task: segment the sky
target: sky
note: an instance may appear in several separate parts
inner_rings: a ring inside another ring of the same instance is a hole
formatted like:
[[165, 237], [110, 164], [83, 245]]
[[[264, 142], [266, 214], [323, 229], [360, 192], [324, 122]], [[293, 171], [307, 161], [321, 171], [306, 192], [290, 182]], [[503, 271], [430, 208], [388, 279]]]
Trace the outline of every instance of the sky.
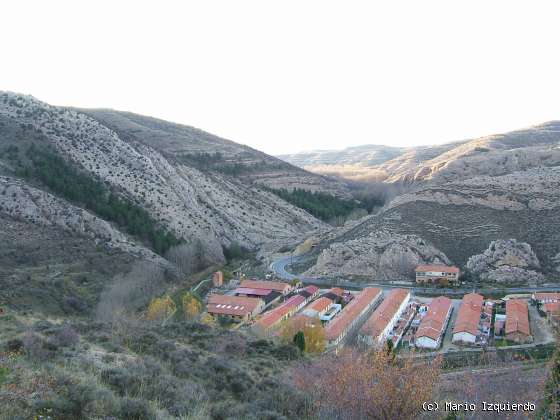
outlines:
[[0, 2], [0, 89], [24, 93], [55, 105], [110, 108], [130, 111], [193, 126], [275, 155], [315, 149], [335, 149], [364, 144], [381, 144], [399, 146], [437, 144], [521, 128], [560, 117], [560, 57], [558, 53], [560, 1], [461, 1], [316, 1], [216, 0], [186, 1], [17, 1]]

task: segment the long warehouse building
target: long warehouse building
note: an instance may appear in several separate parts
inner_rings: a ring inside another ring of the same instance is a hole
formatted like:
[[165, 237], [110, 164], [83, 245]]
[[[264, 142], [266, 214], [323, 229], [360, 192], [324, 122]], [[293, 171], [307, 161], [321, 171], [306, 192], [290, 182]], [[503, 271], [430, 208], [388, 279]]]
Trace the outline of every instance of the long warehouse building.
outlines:
[[381, 299], [382, 293], [381, 289], [368, 287], [363, 289], [341, 312], [341, 313], [330, 322], [325, 329], [327, 344], [330, 347], [339, 345], [344, 339], [363, 319], [374, 306]]

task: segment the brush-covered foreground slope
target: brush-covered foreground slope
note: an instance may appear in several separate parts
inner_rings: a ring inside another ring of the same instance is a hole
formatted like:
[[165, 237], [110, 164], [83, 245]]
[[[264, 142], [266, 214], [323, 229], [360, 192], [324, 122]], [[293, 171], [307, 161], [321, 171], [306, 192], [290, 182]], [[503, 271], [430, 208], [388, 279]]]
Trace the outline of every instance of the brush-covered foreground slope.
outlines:
[[[398, 149], [381, 146], [366, 146], [349, 148], [341, 151], [332, 151], [319, 153], [305, 153], [283, 156], [287, 161], [315, 172], [360, 181], [404, 182], [409, 184], [436, 183], [466, 179], [476, 176], [487, 175], [497, 176], [541, 166], [554, 166], [560, 164], [560, 151], [557, 147], [560, 142], [560, 121], [553, 121], [520, 130], [440, 145]], [[376, 151], [375, 156], [384, 158], [377, 161], [371, 157], [370, 150]], [[327, 159], [320, 158], [328, 155]]]
[[[109, 111], [88, 111], [89, 115], [79, 111], [48, 105], [28, 96], [9, 93], [0, 93], [0, 172], [12, 178], [17, 177], [19, 163], [24, 161], [31, 145], [55, 151], [69, 164], [107, 186], [111, 191], [124, 197], [144, 209], [163, 229], [184, 240], [215, 238], [227, 246], [233, 242], [251, 248], [270, 241], [290, 239], [324, 227], [323, 223], [306, 213], [258, 187], [256, 183], [285, 187], [296, 186], [338, 191], [344, 195], [345, 191], [330, 187], [328, 181], [241, 145], [218, 138], [198, 130], [132, 114]], [[10, 212], [11, 217], [24, 217], [26, 211], [24, 203]]]
[[324, 241], [317, 247], [318, 262], [306, 273], [310, 275], [349, 275], [381, 279], [412, 278], [415, 265], [423, 263], [452, 263], [464, 268], [470, 257], [484, 252], [493, 240], [512, 239], [529, 244], [540, 262], [540, 270], [551, 280], [558, 279], [560, 270], [560, 166], [530, 169], [501, 176], [484, 176], [426, 187], [397, 197], [379, 214], [366, 218], [363, 222]]

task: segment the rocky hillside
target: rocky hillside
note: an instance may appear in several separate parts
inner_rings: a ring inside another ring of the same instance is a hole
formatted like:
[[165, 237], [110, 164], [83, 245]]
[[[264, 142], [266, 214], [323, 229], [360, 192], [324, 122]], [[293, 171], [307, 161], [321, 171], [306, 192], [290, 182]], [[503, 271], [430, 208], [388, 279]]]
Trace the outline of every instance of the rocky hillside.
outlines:
[[[389, 182], [404, 182], [409, 184], [436, 183], [466, 179], [476, 176], [487, 175], [497, 176], [541, 166], [557, 166], [560, 162], [560, 121], [552, 121], [543, 124], [512, 132], [434, 146], [426, 146], [404, 149], [386, 148], [382, 146], [371, 146], [357, 147], [338, 151], [322, 152], [330, 158], [322, 160], [314, 153], [303, 153], [283, 157], [288, 161], [318, 173], [333, 175], [348, 179], [365, 181], [370, 180]], [[371, 159], [370, 150], [390, 151], [390, 153], [380, 153], [385, 159], [377, 161]], [[387, 157], [394, 153], [394, 157]]]
[[[542, 271], [548, 279], [558, 279], [560, 266], [560, 166], [552, 166], [519, 171], [500, 176], [481, 176], [459, 181], [427, 186], [397, 197], [378, 214], [367, 218], [352, 228], [324, 239], [316, 249], [317, 262], [307, 274], [348, 275], [364, 276], [380, 279], [392, 279], [396, 277], [410, 277], [410, 265], [420, 262], [430, 263], [446, 259], [464, 269], [470, 257], [484, 253], [493, 241], [504, 239], [512, 239], [529, 244], [539, 262], [538, 270]], [[379, 241], [380, 231], [391, 240]], [[348, 255], [352, 255], [352, 263], [348, 264]], [[400, 266], [399, 276], [393, 271]], [[395, 266], [394, 261], [404, 262]]]
[[313, 191], [319, 191], [342, 197], [348, 198], [349, 194], [344, 185], [336, 180], [314, 174], [247, 146], [224, 139], [195, 128], [135, 114], [105, 109], [75, 109], [79, 112], [89, 116], [115, 132], [123, 140], [132, 144], [141, 144], [155, 150], [173, 163], [194, 167], [204, 172], [210, 171], [221, 174], [233, 176], [247, 184], [263, 185], [276, 189], [284, 188], [290, 190], [297, 188]]
[[[234, 242], [252, 249], [263, 243], [297, 237], [324, 228], [324, 224], [305, 212], [262, 189], [258, 185], [307, 188], [342, 195], [348, 194], [341, 186], [322, 177], [301, 170], [262, 153], [192, 128], [132, 114], [105, 110], [84, 111], [51, 106], [31, 97], [10, 93], [0, 93], [0, 173], [10, 177], [10, 183], [15, 183], [38, 150], [58, 155], [73, 168], [99, 182], [101, 186], [147, 212], [163, 230], [186, 240], [216, 237], [225, 247]], [[26, 202], [19, 202], [8, 212], [11, 217], [24, 219], [29, 210]], [[27, 179], [40, 189], [45, 187]]]

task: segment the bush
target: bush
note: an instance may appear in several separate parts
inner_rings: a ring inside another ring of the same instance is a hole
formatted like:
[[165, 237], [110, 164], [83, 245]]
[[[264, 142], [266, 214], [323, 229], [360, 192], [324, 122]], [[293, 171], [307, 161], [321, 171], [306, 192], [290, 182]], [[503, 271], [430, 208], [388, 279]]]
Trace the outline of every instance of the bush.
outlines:
[[124, 420], [150, 420], [156, 418], [155, 414], [152, 409], [145, 400], [138, 399], [132, 398], [126, 398], [121, 401], [120, 408], [120, 417]]
[[79, 341], [79, 335], [71, 326], [66, 324], [57, 330], [54, 335], [54, 342], [57, 346], [64, 347], [70, 347], [76, 345]]
[[25, 351], [27, 355], [30, 359], [42, 362], [53, 358], [58, 350], [57, 346], [53, 343], [49, 341], [45, 340], [41, 337], [34, 333], [29, 332], [24, 336], [23, 341]]

